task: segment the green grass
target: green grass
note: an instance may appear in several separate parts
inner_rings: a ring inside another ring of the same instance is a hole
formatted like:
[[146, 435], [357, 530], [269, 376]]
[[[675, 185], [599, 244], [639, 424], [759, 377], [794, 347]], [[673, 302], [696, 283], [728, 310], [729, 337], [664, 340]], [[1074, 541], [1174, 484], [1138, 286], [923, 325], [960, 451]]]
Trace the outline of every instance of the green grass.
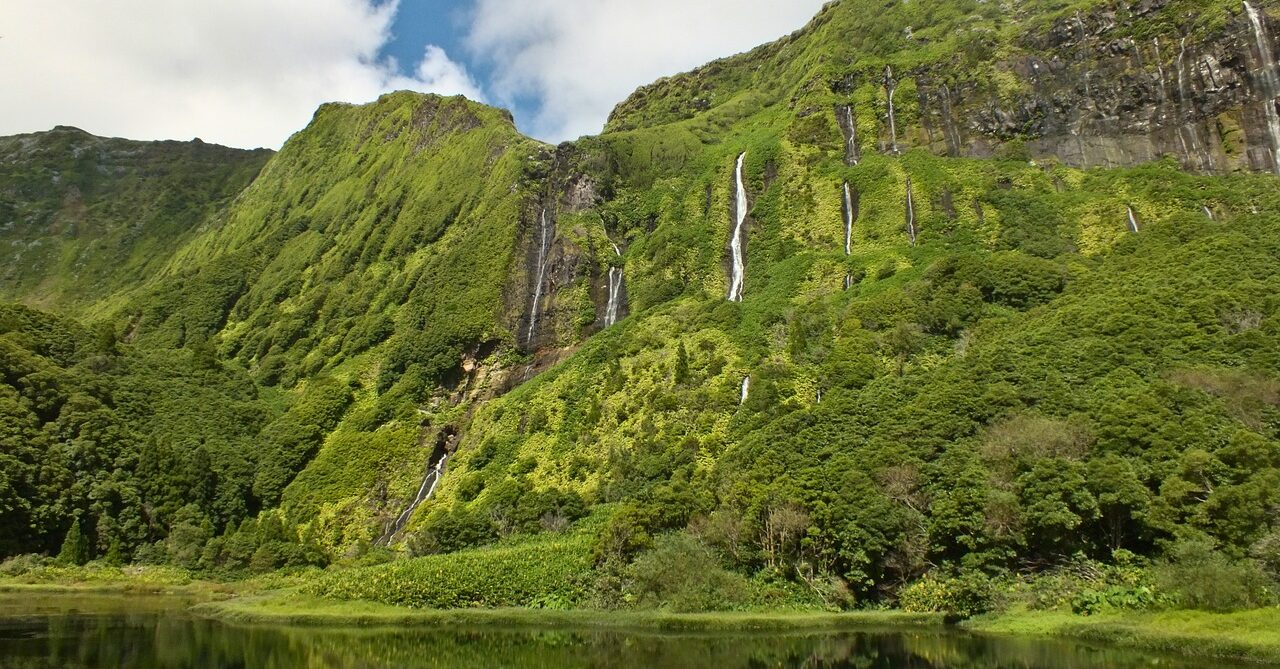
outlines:
[[1105, 614], [1086, 617], [1064, 612], [1042, 612], [1020, 611], [977, 618], [963, 624], [965, 628], [976, 632], [1027, 637], [1052, 637], [1115, 645], [1155, 652], [1171, 653], [1189, 656], [1271, 663], [1280, 663], [1280, 607], [1224, 614], [1195, 611], [1175, 611], [1144, 613]]
[[651, 611], [556, 610], [521, 608], [419, 609], [365, 601], [336, 601], [288, 591], [281, 591], [197, 605], [197, 613], [220, 619], [243, 623], [284, 624], [311, 626], [464, 626], [637, 628], [697, 632], [738, 631], [811, 631], [879, 627], [933, 627], [943, 625], [941, 614], [918, 614], [895, 611], [874, 611], [839, 613], [805, 612], [733, 612], [688, 614]]

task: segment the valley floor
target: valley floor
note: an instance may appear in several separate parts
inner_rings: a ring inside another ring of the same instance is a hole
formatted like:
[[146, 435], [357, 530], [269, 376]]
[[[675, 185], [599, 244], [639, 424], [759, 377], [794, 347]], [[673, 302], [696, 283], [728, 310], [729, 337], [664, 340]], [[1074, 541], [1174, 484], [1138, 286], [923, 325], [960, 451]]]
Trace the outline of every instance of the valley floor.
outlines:
[[[704, 613], [526, 609], [515, 608], [444, 610], [419, 609], [362, 601], [340, 601], [296, 593], [289, 577], [276, 575], [249, 581], [223, 583], [195, 580], [179, 570], [87, 570], [81, 567], [60, 575], [45, 570], [39, 578], [0, 578], [0, 592], [25, 592], [37, 597], [66, 593], [169, 594], [192, 598], [197, 614], [236, 623], [334, 627], [500, 626], [505, 627], [584, 627], [626, 629], [650, 629], [669, 632], [806, 631], [901, 628], [941, 628], [947, 624], [942, 615], [883, 610], [836, 613], [813, 611], [767, 611]], [[978, 634], [1063, 639], [1194, 657], [1280, 665], [1280, 607], [1232, 613], [1177, 611], [1114, 613], [1083, 616], [1065, 612], [1014, 610], [981, 616], [960, 623], [958, 628]]]

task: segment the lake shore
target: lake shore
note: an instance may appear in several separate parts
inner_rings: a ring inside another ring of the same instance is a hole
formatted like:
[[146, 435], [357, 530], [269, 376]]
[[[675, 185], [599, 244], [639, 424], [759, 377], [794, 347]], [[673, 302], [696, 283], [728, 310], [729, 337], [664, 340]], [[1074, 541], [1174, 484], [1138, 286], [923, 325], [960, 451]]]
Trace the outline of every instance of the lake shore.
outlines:
[[[942, 629], [948, 626], [941, 614], [915, 613], [893, 610], [844, 612], [761, 612], [675, 613], [659, 611], [623, 611], [503, 609], [424, 610], [362, 601], [334, 601], [288, 592], [272, 592], [197, 604], [194, 609], [200, 615], [242, 624], [270, 624], [331, 627], [494, 626], [521, 627], [586, 627], [612, 629], [647, 629], [664, 632], [826, 631], [894, 628]], [[986, 615], [958, 623], [957, 628], [982, 635], [1064, 639], [1188, 657], [1280, 665], [1280, 608], [1224, 614], [1190, 611], [1103, 614], [1084, 616], [1061, 612], [1018, 611]]]
[[628, 629], [649, 629], [672, 632], [803, 631], [824, 631], [864, 628], [940, 628], [945, 625], [941, 614], [896, 611], [822, 612], [752, 612], [676, 613], [661, 611], [618, 611], [525, 609], [520, 608], [439, 610], [410, 608], [363, 601], [337, 601], [311, 597], [290, 592], [276, 592], [199, 604], [193, 609], [198, 614], [232, 622], [250, 624], [278, 624], [308, 626], [437, 626], [582, 627]]
[[1280, 665], [1280, 607], [1231, 613], [1216, 613], [1184, 610], [1101, 614], [1090, 616], [1081, 616], [1066, 612], [1038, 611], [1019, 611], [985, 615], [964, 622], [961, 626], [976, 633], [1029, 637], [1067, 639], [1191, 657]]
[[[65, 574], [43, 573], [39, 579], [0, 579], [0, 593], [22, 593], [36, 598], [66, 595], [171, 595], [191, 598], [195, 614], [232, 623], [322, 627], [430, 627], [443, 625], [481, 627], [638, 629], [674, 633], [778, 631], [795, 632], [871, 629], [942, 629], [949, 626], [942, 614], [881, 610], [845, 612], [799, 611], [771, 611], [696, 613], [642, 611], [558, 610], [518, 608], [432, 610], [363, 601], [345, 601], [315, 597], [297, 592], [294, 578], [279, 577], [261, 580], [225, 582], [199, 580], [177, 570], [157, 569], [80, 571]], [[962, 630], [982, 635], [1069, 640], [1198, 658], [1280, 665], [1280, 607], [1230, 613], [1213, 613], [1187, 610], [1107, 613], [1087, 616], [1064, 612], [1017, 609], [975, 617], [953, 626]]]

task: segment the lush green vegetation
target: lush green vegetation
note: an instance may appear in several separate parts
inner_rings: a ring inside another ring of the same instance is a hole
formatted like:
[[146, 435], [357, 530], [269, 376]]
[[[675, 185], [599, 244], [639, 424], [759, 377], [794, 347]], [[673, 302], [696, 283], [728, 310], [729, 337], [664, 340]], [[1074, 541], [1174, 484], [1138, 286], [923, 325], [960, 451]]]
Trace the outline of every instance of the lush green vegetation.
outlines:
[[241, 151], [195, 141], [145, 143], [95, 137], [75, 128], [59, 127], [47, 133], [0, 138], [0, 283], [0, 299], [21, 300], [37, 306], [90, 310], [114, 292], [131, 289], [154, 275], [174, 252], [212, 221], [255, 178], [272, 151]]
[[[56, 316], [13, 305], [0, 308], [0, 555], [37, 552], [63, 563], [162, 563], [221, 577], [332, 565], [297, 577], [306, 596], [420, 607], [526, 607], [672, 611], [840, 610], [889, 606], [962, 618], [997, 611], [1152, 619], [1176, 609], [1228, 612], [1276, 605], [1280, 578], [1280, 201], [1273, 175], [1191, 176], [1170, 162], [1086, 172], [1007, 151], [989, 160], [942, 158], [923, 148], [878, 153], [875, 71], [956, 57], [959, 66], [995, 57], [977, 46], [1012, 47], [1013, 35], [1077, 7], [1035, 2], [1011, 18], [983, 3], [899, 3], [880, 13], [852, 1], [832, 6], [796, 37], [646, 89], [619, 108], [608, 133], [553, 150], [519, 136], [503, 113], [459, 100], [396, 93], [366, 107], [327, 106], [211, 221], [101, 301]], [[725, 301], [734, 161], [742, 152], [751, 203], [744, 302]], [[543, 347], [526, 341], [535, 225], [546, 207], [556, 232]], [[603, 331], [596, 322], [601, 273], [623, 266], [631, 317]], [[450, 455], [444, 478], [389, 548], [387, 531], [444, 452]], [[848, 168], [832, 109], [855, 100], [864, 160]], [[902, 147], [920, 146], [910, 78], [902, 75]], [[851, 254], [844, 254], [843, 183], [858, 195]], [[920, 238], [913, 244], [905, 231], [908, 187]], [[1162, 33], [1163, 9], [1128, 30]], [[7, 565], [15, 574], [49, 568], [34, 557]], [[902, 22], [917, 26], [913, 44], [902, 42]]]

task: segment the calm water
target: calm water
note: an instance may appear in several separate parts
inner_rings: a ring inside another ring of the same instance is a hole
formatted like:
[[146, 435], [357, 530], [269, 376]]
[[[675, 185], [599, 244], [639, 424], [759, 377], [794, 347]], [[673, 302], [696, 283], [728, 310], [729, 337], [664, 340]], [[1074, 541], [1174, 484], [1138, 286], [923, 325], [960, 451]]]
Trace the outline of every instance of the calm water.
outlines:
[[1133, 669], [1140, 668], [1185, 669], [1222, 664], [1185, 662], [1112, 649], [1099, 649], [1064, 643], [992, 639], [956, 633], [897, 631], [821, 634], [767, 634], [665, 635], [656, 633], [578, 630], [542, 631], [489, 629], [480, 630], [310, 629], [228, 625], [187, 615], [184, 603], [175, 599], [95, 597], [33, 599], [0, 594], [0, 667], [7, 669], [85, 668], [178, 669], [458, 668], [469, 667], [503, 669], [660, 667], [680, 669], [897, 668], [928, 669]]

